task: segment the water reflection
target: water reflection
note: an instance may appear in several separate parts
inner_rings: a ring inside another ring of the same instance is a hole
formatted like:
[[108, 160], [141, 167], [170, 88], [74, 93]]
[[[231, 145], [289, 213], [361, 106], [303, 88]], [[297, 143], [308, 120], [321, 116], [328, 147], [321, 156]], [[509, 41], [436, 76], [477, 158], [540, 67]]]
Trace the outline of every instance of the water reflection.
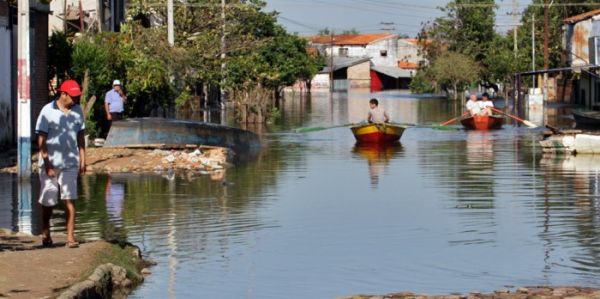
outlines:
[[122, 213], [125, 197], [125, 188], [124, 179], [114, 175], [108, 174], [106, 182], [106, 194], [105, 198], [106, 202], [106, 208], [108, 216], [108, 222], [118, 227], [122, 226]]
[[[597, 262], [600, 257], [600, 239], [597, 231], [600, 226], [600, 156], [588, 155], [560, 155], [544, 154], [540, 161], [541, 168], [545, 170], [544, 181], [544, 202], [546, 218], [544, 225], [545, 229], [540, 237], [545, 240], [549, 247], [547, 256], [548, 264], [547, 269], [569, 267], [571, 263], [580, 271], [584, 272], [588, 279], [595, 279], [592, 275], [600, 273], [600, 267]], [[560, 249], [560, 243], [568, 242], [573, 239], [578, 243], [582, 250], [576, 251], [565, 261], [551, 255], [552, 251]], [[569, 196], [560, 197], [555, 194], [563, 189], [571, 190]], [[570, 215], [573, 217], [565, 217], [565, 213]]]
[[361, 157], [367, 160], [371, 187], [375, 188], [378, 186], [380, 177], [386, 173], [391, 160], [402, 153], [402, 146], [400, 142], [389, 144], [365, 143], [358, 143], [353, 147], [353, 152], [358, 154]]
[[17, 202], [15, 227], [17, 231], [25, 233], [32, 234], [33, 232], [33, 210], [32, 189], [31, 178], [21, 178], [18, 180], [17, 189], [18, 191]]
[[[114, 225], [119, 225], [125, 237], [158, 263], [145, 283], [132, 294], [131, 298], [200, 297], [237, 298], [330, 298], [359, 293], [388, 293], [400, 290], [433, 293], [488, 291], [508, 285], [569, 284], [595, 286], [600, 276], [600, 241], [598, 159], [590, 156], [539, 157], [539, 131], [508, 125], [494, 132], [410, 128], [403, 134], [400, 146], [384, 149], [357, 146], [349, 129], [343, 127], [306, 134], [290, 133], [296, 127], [345, 124], [364, 117], [366, 103], [371, 96], [380, 99], [395, 122], [438, 123], [461, 114], [462, 103], [435, 98], [419, 98], [403, 93], [386, 92], [372, 95], [367, 93], [325, 94], [288, 98], [281, 102], [282, 119], [268, 126], [254, 128], [262, 131], [265, 146], [256, 155], [221, 172], [162, 175], [91, 175], [82, 177], [76, 232], [80, 237], [105, 238]], [[9, 225], [18, 217], [16, 182], [1, 182], [0, 194], [8, 193], [11, 199], [0, 198], [0, 215], [10, 218]], [[116, 201], [109, 203], [115, 184], [123, 184]], [[553, 114], [547, 122], [567, 124], [569, 120]], [[57, 229], [64, 229], [63, 223], [53, 223]], [[3, 208], [12, 210], [7, 216]]]

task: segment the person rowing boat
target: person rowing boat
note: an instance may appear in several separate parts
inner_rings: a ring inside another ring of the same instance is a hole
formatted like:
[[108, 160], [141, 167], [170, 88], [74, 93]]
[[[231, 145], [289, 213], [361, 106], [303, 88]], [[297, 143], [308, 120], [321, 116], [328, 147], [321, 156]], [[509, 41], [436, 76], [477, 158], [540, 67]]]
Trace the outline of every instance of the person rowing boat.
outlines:
[[369, 102], [370, 109], [367, 116], [367, 121], [370, 123], [388, 123], [389, 121], [389, 117], [386, 111], [378, 105], [378, 100], [374, 98], [372, 98]]

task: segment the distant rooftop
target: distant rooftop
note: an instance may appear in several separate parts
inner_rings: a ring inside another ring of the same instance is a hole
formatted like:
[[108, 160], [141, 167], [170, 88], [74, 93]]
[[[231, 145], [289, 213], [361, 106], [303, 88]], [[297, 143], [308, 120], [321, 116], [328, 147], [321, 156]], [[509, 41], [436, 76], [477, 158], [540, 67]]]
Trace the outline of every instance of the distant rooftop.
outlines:
[[[396, 34], [388, 33], [379, 33], [375, 34], [361, 34], [339, 35], [333, 35], [333, 45], [365, 45], [381, 40], [397, 36]], [[317, 36], [310, 36], [306, 38], [316, 44], [331, 44], [331, 36], [327, 35], [319, 35]]]
[[577, 15], [565, 19], [562, 21], [566, 24], [571, 24], [579, 22], [593, 17], [597, 15], [600, 15], [600, 9], [596, 9], [588, 12]]
[[[344, 57], [334, 56], [333, 59], [333, 71], [353, 66], [362, 63], [370, 61], [370, 57]], [[330, 71], [330, 63], [328, 58], [327, 61], [327, 66], [326, 66], [319, 72], [322, 73], [329, 73]]]

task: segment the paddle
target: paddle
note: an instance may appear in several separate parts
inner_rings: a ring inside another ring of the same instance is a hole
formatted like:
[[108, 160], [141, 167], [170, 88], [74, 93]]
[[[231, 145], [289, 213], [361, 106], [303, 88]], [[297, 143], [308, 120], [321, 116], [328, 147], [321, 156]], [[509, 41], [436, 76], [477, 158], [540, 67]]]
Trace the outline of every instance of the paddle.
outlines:
[[[326, 130], [328, 129], [358, 125], [366, 124], [366, 122], [362, 122], [360, 123], [352, 123], [339, 125], [329, 126], [310, 127], [306, 127], [298, 128], [293, 131], [296, 133], [308, 133]], [[452, 126], [433, 124], [426, 124], [404, 123], [398, 123], [390, 122], [390, 124], [395, 125], [411, 127], [424, 128], [429, 128], [443, 130], [451, 130], [458, 129]]]
[[447, 121], [440, 124], [440, 126], [445, 126], [451, 123], [456, 121], [457, 120], [462, 118], [468, 114], [468, 112], [466, 112], [461, 115], [457, 117], [451, 119]]
[[350, 123], [348, 124], [338, 125], [322, 127], [308, 127], [298, 128], [294, 130], [297, 133], [306, 133], [320, 131], [334, 128], [345, 127], [355, 125], [354, 123]]
[[518, 117], [504, 112], [500, 110], [493, 107], [491, 107], [492, 110], [501, 114], [505, 115], [514, 119], [521, 122], [530, 128], [537, 128], [538, 126], [531, 122], [527, 120], [522, 119]]
[[408, 123], [392, 123], [390, 124], [396, 125], [409, 127], [420, 128], [429, 128], [441, 130], [451, 130], [460, 129], [455, 126], [444, 126], [437, 124], [426, 124]]

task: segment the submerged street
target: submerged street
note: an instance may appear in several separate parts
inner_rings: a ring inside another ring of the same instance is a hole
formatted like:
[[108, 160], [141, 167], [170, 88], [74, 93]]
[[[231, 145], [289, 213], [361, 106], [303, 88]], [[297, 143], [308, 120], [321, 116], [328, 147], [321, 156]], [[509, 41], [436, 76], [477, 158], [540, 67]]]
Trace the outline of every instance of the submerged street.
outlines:
[[[263, 145], [261, 152], [226, 169], [189, 177], [185, 175], [135, 174], [85, 175], [81, 180], [76, 234], [84, 238], [124, 238], [140, 247], [146, 257], [157, 262], [147, 280], [132, 294], [131, 298], [332, 298], [362, 293], [421, 292], [429, 294], [478, 291], [484, 292], [524, 285], [565, 285], [594, 286], [600, 277], [599, 234], [600, 159], [593, 156], [554, 156], [542, 154], [538, 144], [543, 130], [518, 126], [507, 118], [503, 129], [492, 131], [439, 130], [423, 127], [407, 128], [398, 145], [383, 147], [357, 146], [349, 128], [341, 127], [309, 133], [294, 133], [298, 127], [329, 126], [358, 122], [366, 118], [369, 97], [377, 97], [395, 123], [436, 124], [462, 114], [462, 103], [393, 91], [371, 95], [367, 93], [315, 93], [309, 98], [289, 93], [281, 107], [282, 119], [259, 131]], [[38, 207], [33, 204], [38, 195], [37, 180], [33, 178], [29, 196], [16, 182], [14, 175], [1, 175], [0, 180], [0, 226], [39, 233]], [[546, 110], [546, 123], [567, 128], [571, 120], [560, 117], [566, 110]], [[539, 124], [545, 119], [541, 111], [529, 111], [526, 118]], [[53, 230], [64, 231], [63, 217], [54, 217]]]

